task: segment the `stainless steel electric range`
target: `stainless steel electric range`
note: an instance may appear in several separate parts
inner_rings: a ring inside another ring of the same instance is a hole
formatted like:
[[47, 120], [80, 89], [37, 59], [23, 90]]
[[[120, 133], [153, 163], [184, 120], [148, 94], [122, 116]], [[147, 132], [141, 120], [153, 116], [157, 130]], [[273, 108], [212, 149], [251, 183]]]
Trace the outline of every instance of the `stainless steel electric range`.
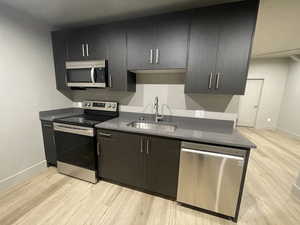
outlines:
[[83, 101], [84, 114], [80, 115], [62, 118], [54, 120], [55, 141], [57, 153], [57, 168], [60, 173], [75, 177], [89, 182], [96, 183], [97, 181], [97, 161], [95, 125], [113, 118], [118, 117], [119, 114], [118, 103], [116, 102], [96, 101]]

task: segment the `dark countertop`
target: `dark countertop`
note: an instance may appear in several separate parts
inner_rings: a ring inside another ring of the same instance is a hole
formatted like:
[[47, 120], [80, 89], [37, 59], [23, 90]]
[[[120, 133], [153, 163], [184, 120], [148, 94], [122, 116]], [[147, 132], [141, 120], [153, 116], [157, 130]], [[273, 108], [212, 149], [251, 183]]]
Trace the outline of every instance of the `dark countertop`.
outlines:
[[153, 121], [152, 115], [146, 114], [133, 113], [129, 113], [121, 112], [119, 118], [112, 119], [96, 125], [96, 128], [123, 131], [142, 134], [159, 136], [173, 138], [188, 141], [204, 143], [209, 144], [213, 144], [225, 146], [242, 148], [247, 149], [256, 148], [256, 145], [251, 142], [243, 136], [235, 129], [233, 127], [233, 121], [217, 120], [197, 118], [179, 117], [175, 117], [171, 116], [165, 117], [163, 122], [158, 123], [175, 124], [178, 128], [173, 132], [169, 132], [153, 130], [148, 130], [135, 128], [127, 126], [127, 124], [133, 121], [137, 121], [142, 115], [145, 119], [145, 121]]
[[83, 109], [79, 108], [64, 108], [62, 109], [58, 109], [54, 110], [44, 111], [39, 112], [39, 116], [40, 120], [44, 121], [48, 121], [51, 122], [55, 119], [66, 117], [70, 116], [79, 115], [83, 113]]

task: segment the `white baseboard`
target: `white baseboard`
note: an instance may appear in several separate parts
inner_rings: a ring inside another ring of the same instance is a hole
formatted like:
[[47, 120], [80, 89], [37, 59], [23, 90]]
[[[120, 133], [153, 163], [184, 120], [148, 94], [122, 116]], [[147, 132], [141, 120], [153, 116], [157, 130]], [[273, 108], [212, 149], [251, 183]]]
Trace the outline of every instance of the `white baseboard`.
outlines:
[[278, 130], [291, 136], [292, 137], [296, 138], [296, 139], [300, 140], [300, 135], [289, 131], [283, 128], [279, 127], [277, 127], [277, 131]]
[[47, 162], [44, 160], [25, 169], [15, 174], [1, 180], [0, 181], [0, 191], [1, 191], [8, 188], [18, 184], [27, 179], [38, 174], [47, 168]]

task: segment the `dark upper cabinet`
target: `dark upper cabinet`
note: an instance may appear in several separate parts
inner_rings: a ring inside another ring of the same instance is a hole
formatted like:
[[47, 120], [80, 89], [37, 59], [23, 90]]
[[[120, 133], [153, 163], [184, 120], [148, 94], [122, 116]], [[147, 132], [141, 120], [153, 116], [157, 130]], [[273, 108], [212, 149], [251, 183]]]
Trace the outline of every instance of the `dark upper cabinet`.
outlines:
[[75, 31], [71, 31], [69, 37], [67, 41], [67, 60], [82, 60], [87, 59], [86, 48], [87, 41], [85, 37], [88, 34], [86, 34], [80, 30], [73, 30]]
[[120, 91], [136, 91], [136, 78], [134, 72], [141, 70], [156, 70], [177, 69], [181, 71], [186, 70], [185, 93], [202, 93], [239, 95], [244, 94], [255, 27], [259, 0], [250, 0], [178, 12], [137, 19], [78, 29], [58, 31], [52, 33], [53, 49], [57, 86], [57, 90], [67, 90], [65, 79], [66, 75], [65, 66], [65, 60], [87, 60], [108, 59], [108, 85], [111, 90]]
[[155, 69], [182, 69], [186, 68], [187, 60], [188, 30], [189, 32], [189, 17], [187, 13], [174, 13], [165, 15], [161, 16], [158, 16], [155, 29], [155, 38], [154, 61], [154, 65]]
[[141, 169], [141, 159], [142, 155], [140, 153], [141, 141], [141, 137], [138, 135], [120, 132], [104, 130], [97, 130], [98, 139], [98, 143], [99, 163], [98, 170], [99, 168], [99, 176], [116, 182], [134, 186], [141, 187], [143, 182], [143, 172]]
[[44, 147], [46, 159], [48, 165], [52, 165], [56, 166], [57, 163], [56, 148], [54, 135], [53, 124], [52, 122], [44, 121], [42, 121], [42, 133], [43, 135]]
[[106, 28], [107, 43], [108, 49], [107, 53], [108, 65], [108, 83], [110, 88], [115, 91], [136, 91], [135, 78], [136, 80], [135, 74], [131, 73], [127, 71], [127, 59], [126, 36], [126, 31], [121, 24], [111, 24]]
[[67, 43], [67, 60], [73, 61], [80, 60], [88, 60], [107, 59], [107, 47], [106, 34], [104, 29], [100, 26], [95, 26], [97, 27], [92, 27], [80, 29], [73, 30], [69, 32], [69, 37]]
[[88, 58], [91, 60], [99, 60], [107, 59], [108, 55], [108, 47], [107, 40], [108, 40], [106, 28], [105, 26], [97, 26], [89, 29], [88, 30], [89, 35], [88, 36], [87, 41], [89, 49], [88, 48], [89, 52]]
[[199, 9], [194, 12], [191, 24], [189, 52], [189, 58], [185, 89], [185, 93], [201, 93], [224, 94], [233, 94], [240, 95], [244, 94], [251, 52], [252, 42], [256, 22], [258, 1], [244, 1], [236, 3]]
[[230, 94], [243, 95], [244, 93], [248, 72], [248, 68], [251, 55], [252, 40], [253, 38], [256, 22], [257, 12], [257, 4], [253, 1], [240, 2], [240, 3], [225, 5], [219, 8], [222, 13], [220, 13], [221, 17], [227, 19], [221, 19], [219, 37], [218, 53], [216, 67], [216, 85], [215, 89], [216, 93], [225, 94]]
[[106, 130], [97, 130], [98, 136], [99, 168], [99, 176], [116, 182], [140, 188], [152, 192], [164, 195], [176, 199], [178, 178], [180, 150], [180, 141], [171, 139], [134, 134], [116, 131]]
[[127, 44], [128, 70], [134, 70], [153, 69], [154, 61], [154, 50], [155, 46], [154, 39], [154, 34], [155, 28], [152, 20], [138, 19], [139, 20], [134, 20], [128, 25], [127, 34]]
[[67, 43], [68, 35], [68, 31], [53, 31], [51, 37], [52, 35], [52, 45], [54, 61], [55, 70], [56, 82], [56, 88], [61, 91], [65, 91], [69, 90], [69, 89], [66, 84], [66, 76], [65, 61], [67, 57], [66, 45]]
[[148, 137], [148, 148], [149, 148], [148, 152], [146, 151], [147, 183], [147, 189], [153, 192], [162, 194], [176, 199], [177, 193], [177, 188], [179, 167], [180, 149], [180, 141], [176, 140], [158, 137]]
[[215, 74], [216, 61], [217, 57], [218, 45], [219, 22], [218, 15], [219, 13], [216, 7], [209, 10], [205, 9], [201, 9], [194, 12], [193, 18], [191, 22], [188, 66], [186, 76], [185, 93], [208, 93], [213, 91], [213, 85]]
[[132, 21], [128, 29], [127, 34], [128, 62], [128, 70], [141, 70], [164, 69], [169, 69], [186, 68], [188, 35], [189, 21], [188, 13], [174, 13], [160, 16], [146, 18]]

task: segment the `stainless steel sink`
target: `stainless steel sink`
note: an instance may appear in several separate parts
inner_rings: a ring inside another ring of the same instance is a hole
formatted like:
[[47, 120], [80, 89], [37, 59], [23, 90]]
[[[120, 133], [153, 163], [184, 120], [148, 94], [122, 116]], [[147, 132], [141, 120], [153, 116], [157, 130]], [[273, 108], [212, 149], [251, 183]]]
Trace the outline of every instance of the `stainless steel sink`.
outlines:
[[156, 130], [168, 132], [174, 132], [176, 129], [176, 125], [167, 124], [163, 124], [147, 122], [134, 121], [127, 124], [127, 126], [140, 129]]

